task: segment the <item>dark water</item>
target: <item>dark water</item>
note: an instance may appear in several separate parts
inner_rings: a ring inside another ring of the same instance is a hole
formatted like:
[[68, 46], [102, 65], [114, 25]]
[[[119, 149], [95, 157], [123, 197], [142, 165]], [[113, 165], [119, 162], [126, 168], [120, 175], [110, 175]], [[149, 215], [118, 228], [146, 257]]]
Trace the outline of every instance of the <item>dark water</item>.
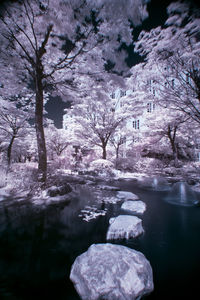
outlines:
[[[74, 300], [80, 299], [69, 279], [70, 269], [73, 262], [78, 255], [87, 250], [92, 243], [104, 243], [110, 217], [120, 214], [120, 204], [107, 205], [108, 211], [107, 216], [102, 216], [88, 223], [82, 220], [78, 215], [88, 199], [93, 200], [91, 195], [83, 192], [80, 200], [73, 200], [71, 204], [63, 203], [44, 207], [36, 206], [27, 200], [19, 203], [14, 203], [9, 200], [0, 202], [0, 299], [19, 300], [39, 299]], [[145, 233], [137, 239], [116, 242], [130, 247], [140, 251], [147, 257], [153, 267], [155, 291], [144, 299], [152, 299], [192, 299], [192, 295], [199, 295], [200, 259], [200, 207], [181, 207], [169, 204], [163, 200], [167, 192], [160, 192], [144, 190], [134, 182], [121, 181], [115, 184], [120, 186], [122, 190], [127, 190], [138, 194], [147, 205], [147, 209], [142, 217]]]

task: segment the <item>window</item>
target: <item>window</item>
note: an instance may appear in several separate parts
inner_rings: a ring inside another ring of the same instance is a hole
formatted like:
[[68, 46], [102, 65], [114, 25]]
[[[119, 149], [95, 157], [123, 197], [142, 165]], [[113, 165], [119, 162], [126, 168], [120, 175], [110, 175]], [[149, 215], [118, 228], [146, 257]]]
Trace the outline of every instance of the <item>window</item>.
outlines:
[[147, 112], [151, 112], [155, 110], [155, 103], [153, 103], [149, 102], [148, 104], [147, 102]]
[[147, 80], [147, 84], [149, 88], [150, 93], [151, 91], [151, 80]]
[[139, 129], [140, 127], [140, 121], [139, 120], [135, 120], [134, 122], [133, 120], [133, 128], [135, 129]]
[[172, 80], [172, 89], [174, 89], [174, 84], [175, 80], [173, 78]]
[[152, 110], [152, 103], [147, 103], [147, 112], [151, 112]]

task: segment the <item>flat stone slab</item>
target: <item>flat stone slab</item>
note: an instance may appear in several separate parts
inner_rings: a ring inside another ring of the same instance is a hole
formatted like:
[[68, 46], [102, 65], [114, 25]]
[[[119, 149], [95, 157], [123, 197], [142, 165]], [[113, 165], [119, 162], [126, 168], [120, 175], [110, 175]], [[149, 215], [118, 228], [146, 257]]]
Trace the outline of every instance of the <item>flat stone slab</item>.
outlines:
[[111, 224], [110, 225], [108, 229], [106, 239], [108, 240], [121, 239], [125, 239], [134, 238], [138, 236], [144, 232], [142, 225], [142, 220], [139, 218], [135, 216], [127, 215], [119, 215], [119, 216], [115, 218], [111, 218], [109, 222]]
[[102, 299], [111, 300], [134, 300], [139, 299], [143, 296], [153, 291], [153, 278], [151, 265], [142, 253], [124, 246], [107, 243], [105, 244], [94, 244], [84, 253], [77, 257], [71, 269], [70, 278], [74, 284], [75, 288], [80, 296], [82, 300], [98, 300]]
[[137, 200], [139, 199], [138, 195], [135, 194], [131, 192], [123, 191], [118, 191], [116, 197], [123, 200]]
[[122, 204], [121, 209], [122, 209], [126, 211], [134, 213], [143, 214], [145, 212], [146, 208], [146, 204], [142, 201], [138, 200], [139, 201], [133, 201], [127, 200], [129, 201], [126, 201]]

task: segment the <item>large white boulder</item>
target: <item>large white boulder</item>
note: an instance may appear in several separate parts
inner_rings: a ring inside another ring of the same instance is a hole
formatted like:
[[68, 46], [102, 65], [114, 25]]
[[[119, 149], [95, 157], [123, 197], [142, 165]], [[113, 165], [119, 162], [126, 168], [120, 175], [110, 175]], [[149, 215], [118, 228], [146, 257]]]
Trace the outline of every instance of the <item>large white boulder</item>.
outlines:
[[142, 253], [124, 246], [111, 244], [107, 243], [108, 244], [94, 244], [84, 253], [77, 257], [71, 269], [70, 279], [72, 280], [76, 289], [82, 300], [98, 300], [102, 299], [111, 300], [131, 300], [140, 299], [140, 297], [149, 293], [153, 290], [153, 278], [151, 265]]
[[146, 208], [146, 204], [142, 201], [133, 201], [127, 200], [129, 201], [126, 201], [122, 204], [121, 209], [125, 210], [126, 211], [135, 213], [142, 214], [145, 212]]
[[135, 194], [131, 192], [125, 191], [118, 191], [116, 197], [123, 200], [137, 200], [139, 199], [138, 195]]
[[134, 238], [143, 233], [144, 231], [142, 225], [142, 220], [139, 218], [135, 216], [127, 215], [119, 215], [118, 217], [110, 219], [110, 225], [108, 229], [106, 238], [107, 240], [122, 239], [126, 238], [124, 239]]

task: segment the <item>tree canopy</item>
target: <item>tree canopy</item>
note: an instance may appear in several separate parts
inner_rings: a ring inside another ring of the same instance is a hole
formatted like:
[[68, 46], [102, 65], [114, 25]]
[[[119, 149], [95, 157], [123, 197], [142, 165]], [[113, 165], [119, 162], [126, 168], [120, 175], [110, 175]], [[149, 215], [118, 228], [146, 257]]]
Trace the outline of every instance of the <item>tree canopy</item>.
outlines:
[[35, 124], [38, 148], [39, 170], [40, 181], [46, 181], [47, 163], [46, 146], [43, 125], [43, 117], [44, 95], [45, 91], [64, 95], [74, 99], [77, 97], [77, 88], [82, 93], [97, 82], [108, 82], [105, 78], [105, 64], [110, 62], [116, 72], [122, 72], [125, 65], [124, 61], [125, 53], [118, 50], [122, 42], [131, 43], [132, 39], [132, 32], [131, 25], [140, 24], [143, 19], [147, 17], [146, 0], [123, 0], [109, 1], [101, 0], [97, 1], [89, 0], [65, 0], [60, 1], [54, 0], [25, 0], [17, 2], [6, 1], [1, 13], [0, 47], [1, 79], [1, 87], [0, 92], [4, 97], [8, 98], [12, 95], [26, 94], [29, 87], [34, 92]]

